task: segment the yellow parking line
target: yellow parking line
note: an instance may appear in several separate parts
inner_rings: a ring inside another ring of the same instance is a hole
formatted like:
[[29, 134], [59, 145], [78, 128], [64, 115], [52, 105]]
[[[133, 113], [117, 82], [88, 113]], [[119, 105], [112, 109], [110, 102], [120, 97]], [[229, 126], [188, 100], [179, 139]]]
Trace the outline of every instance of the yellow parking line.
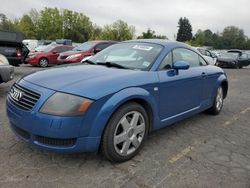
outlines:
[[246, 112], [250, 111], [250, 107], [246, 108], [246, 109], [241, 111], [240, 113], [243, 114], [248, 113]]
[[173, 157], [169, 160], [170, 163], [174, 163], [186, 155], [192, 150], [195, 148], [192, 146], [188, 146], [188, 147], [184, 149], [179, 153]]
[[225, 127], [231, 124], [233, 122], [229, 121], [227, 121], [222, 125]]

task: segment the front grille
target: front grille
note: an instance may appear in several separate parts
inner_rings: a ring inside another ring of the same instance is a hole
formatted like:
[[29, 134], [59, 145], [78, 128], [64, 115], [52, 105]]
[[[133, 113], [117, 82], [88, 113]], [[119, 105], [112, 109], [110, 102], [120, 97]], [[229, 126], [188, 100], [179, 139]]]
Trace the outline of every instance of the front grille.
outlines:
[[[21, 86], [17, 84], [14, 84], [11, 89], [8, 95], [8, 97], [9, 101], [18, 107], [24, 110], [28, 111], [32, 109], [39, 99], [40, 98], [40, 94], [37, 93]], [[16, 94], [17, 93], [19, 94]]]
[[12, 125], [12, 127], [15, 133], [21, 137], [27, 140], [31, 139], [30, 138], [30, 134], [26, 131], [22, 129], [17, 127], [14, 125]]
[[48, 138], [49, 137], [39, 136], [40, 135], [36, 136], [36, 141], [43, 144], [51, 146], [65, 147], [69, 147], [74, 146], [76, 142], [76, 138], [64, 139]]

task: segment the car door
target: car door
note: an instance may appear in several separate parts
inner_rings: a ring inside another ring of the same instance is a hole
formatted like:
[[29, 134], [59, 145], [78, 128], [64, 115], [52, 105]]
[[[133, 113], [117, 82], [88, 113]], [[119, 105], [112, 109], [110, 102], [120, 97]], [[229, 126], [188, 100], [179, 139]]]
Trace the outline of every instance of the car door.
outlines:
[[61, 47], [57, 46], [58, 47], [54, 47], [49, 53], [49, 60], [50, 64], [56, 64], [57, 62], [57, 58], [59, 55]]
[[[201, 102], [203, 86], [202, 82], [204, 78], [205, 74], [199, 64], [199, 57], [197, 53], [185, 48], [178, 48], [170, 52], [166, 56], [159, 67], [158, 75], [160, 83], [159, 88], [159, 109], [160, 117], [162, 122], [166, 122], [179, 117], [195, 110], [199, 108]], [[185, 61], [190, 64], [190, 68], [187, 70], [179, 70], [177, 74], [173, 68], [172, 70], [173, 63], [178, 61]]]

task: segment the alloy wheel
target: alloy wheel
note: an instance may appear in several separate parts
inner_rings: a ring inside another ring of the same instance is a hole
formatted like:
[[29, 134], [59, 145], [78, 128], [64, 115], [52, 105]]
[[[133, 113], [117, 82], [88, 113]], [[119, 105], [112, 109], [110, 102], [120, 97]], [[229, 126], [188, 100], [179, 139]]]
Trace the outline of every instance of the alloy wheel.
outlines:
[[116, 127], [114, 134], [113, 144], [116, 151], [119, 155], [126, 156], [131, 154], [137, 150], [141, 144], [145, 134], [145, 120], [143, 116], [140, 112], [136, 111], [131, 111], [123, 116], [120, 120]]

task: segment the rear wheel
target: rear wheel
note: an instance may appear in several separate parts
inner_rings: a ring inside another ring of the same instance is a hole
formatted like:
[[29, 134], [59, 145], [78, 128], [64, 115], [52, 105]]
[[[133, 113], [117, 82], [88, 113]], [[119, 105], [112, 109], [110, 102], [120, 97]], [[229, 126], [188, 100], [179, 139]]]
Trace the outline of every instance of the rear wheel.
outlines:
[[213, 105], [209, 110], [208, 108], [208, 112], [214, 115], [215, 115], [219, 114], [222, 109], [223, 105], [224, 96], [223, 95], [223, 89], [221, 85], [217, 90], [217, 93], [213, 103]]
[[144, 108], [140, 105], [133, 102], [131, 102], [124, 105], [117, 110], [112, 116], [104, 132], [102, 140], [102, 152], [107, 159], [111, 161], [117, 162], [121, 162], [126, 161], [134, 157], [141, 149], [148, 132], [149, 122], [147, 113]]
[[47, 67], [48, 65], [48, 60], [45, 58], [41, 58], [39, 61], [39, 65], [42, 67]]

